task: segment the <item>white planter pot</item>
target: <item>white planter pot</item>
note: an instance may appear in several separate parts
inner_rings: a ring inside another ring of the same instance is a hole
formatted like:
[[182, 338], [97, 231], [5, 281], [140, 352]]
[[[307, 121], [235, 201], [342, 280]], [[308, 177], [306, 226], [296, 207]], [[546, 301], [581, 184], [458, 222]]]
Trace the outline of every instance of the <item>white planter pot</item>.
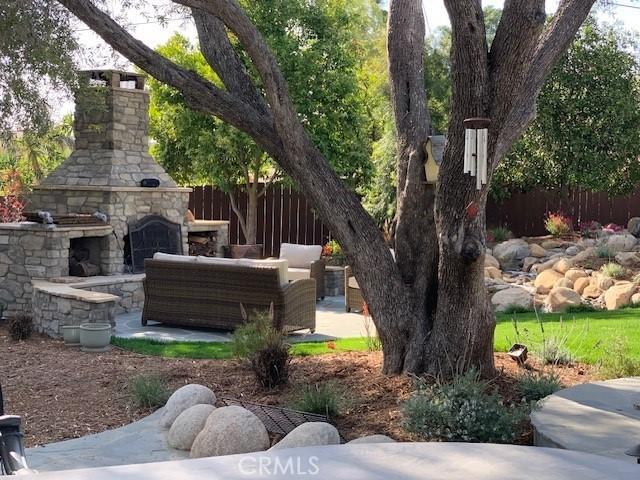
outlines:
[[71, 345], [75, 346], [80, 344], [80, 325], [74, 325], [70, 326], [61, 326], [64, 343], [67, 345]]
[[80, 325], [80, 342], [82, 351], [93, 352], [102, 352], [106, 351], [110, 348], [111, 330], [111, 325], [107, 323], [85, 323]]

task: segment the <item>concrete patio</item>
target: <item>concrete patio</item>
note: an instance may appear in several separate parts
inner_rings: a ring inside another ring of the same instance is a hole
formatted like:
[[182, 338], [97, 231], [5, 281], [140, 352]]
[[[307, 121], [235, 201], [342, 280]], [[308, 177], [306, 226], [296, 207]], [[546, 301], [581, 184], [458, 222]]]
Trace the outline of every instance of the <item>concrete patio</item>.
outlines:
[[[375, 336], [376, 332], [373, 323], [362, 314], [354, 313], [347, 313], [344, 308], [344, 296], [327, 297], [317, 303], [316, 312], [316, 330], [313, 334], [308, 331], [303, 331], [290, 334], [288, 338], [290, 342], [315, 341], [325, 341], [340, 338]], [[146, 326], [141, 326], [141, 312], [134, 312], [120, 315], [116, 319], [115, 336], [123, 338], [142, 338], [163, 341], [191, 341], [222, 342], [231, 341], [232, 333], [224, 331], [208, 329], [190, 329], [179, 327], [166, 326], [152, 321]]]

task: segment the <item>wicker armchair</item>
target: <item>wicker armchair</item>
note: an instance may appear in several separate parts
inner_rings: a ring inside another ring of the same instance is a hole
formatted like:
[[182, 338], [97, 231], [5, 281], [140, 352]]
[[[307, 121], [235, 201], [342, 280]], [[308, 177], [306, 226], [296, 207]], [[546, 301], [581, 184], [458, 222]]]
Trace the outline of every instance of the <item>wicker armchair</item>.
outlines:
[[351, 267], [347, 266], [345, 268], [345, 308], [347, 312], [356, 311], [361, 311], [364, 309], [365, 301], [354, 275]]
[[255, 310], [268, 310], [272, 301], [274, 305], [274, 324], [285, 332], [307, 329], [315, 332], [315, 279], [298, 280], [287, 284], [281, 284], [277, 268], [259, 268], [234, 264], [212, 264], [146, 259], [145, 264], [146, 277], [144, 283], [145, 301], [141, 324], [146, 325], [149, 320], [175, 325], [191, 327], [206, 327], [227, 330], [233, 330], [243, 323], [240, 307], [241, 302], [248, 312]]
[[297, 244], [281, 243], [280, 259], [285, 259], [289, 262], [288, 277], [290, 281], [312, 278], [316, 280], [316, 299], [325, 299], [325, 282], [324, 278], [325, 268], [325, 263], [321, 258], [322, 246], [318, 245], [303, 245]]

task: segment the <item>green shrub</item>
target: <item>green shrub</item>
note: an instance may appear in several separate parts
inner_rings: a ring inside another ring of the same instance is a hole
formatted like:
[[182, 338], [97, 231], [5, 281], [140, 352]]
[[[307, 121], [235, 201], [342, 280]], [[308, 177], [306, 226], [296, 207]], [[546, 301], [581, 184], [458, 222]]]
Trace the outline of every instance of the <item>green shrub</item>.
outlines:
[[517, 305], [513, 304], [515, 305], [507, 305], [507, 306], [504, 310], [499, 313], [504, 314], [513, 314], [528, 313], [532, 311], [532, 309], [528, 309], [521, 306], [522, 305]]
[[505, 226], [498, 226], [490, 229], [490, 233], [492, 238], [494, 242], [499, 243], [503, 242], [512, 238], [513, 236], [512, 232]]
[[141, 409], [158, 408], [164, 406], [170, 395], [170, 392], [165, 380], [161, 376], [150, 374], [152, 375], [140, 375], [132, 378], [129, 383], [128, 388], [129, 397], [134, 406]]
[[250, 316], [242, 309], [246, 323], [237, 329], [233, 336], [232, 344], [235, 355], [248, 361], [258, 381], [263, 388], [271, 389], [288, 381], [288, 371], [290, 360], [289, 346], [286, 342], [284, 334], [274, 327], [273, 320], [274, 316], [272, 303], [269, 313], [256, 311]]
[[18, 313], [10, 316], [8, 320], [9, 334], [12, 339], [16, 341], [26, 340], [31, 337], [34, 329], [32, 316], [22, 313]]
[[616, 279], [623, 278], [626, 272], [625, 268], [618, 264], [610, 262], [606, 264], [601, 267], [601, 273], [606, 276]]
[[344, 388], [335, 382], [331, 381], [317, 384], [306, 384], [301, 386], [294, 396], [293, 400], [290, 405], [293, 409], [306, 412], [326, 415], [330, 417], [338, 415], [343, 407], [346, 405], [346, 394]]
[[617, 338], [609, 349], [605, 350], [600, 363], [598, 370], [599, 375], [606, 379], [640, 376], [640, 361], [629, 354], [625, 339]]
[[598, 311], [598, 309], [597, 309], [591, 305], [590, 304], [582, 303], [583, 304], [570, 306], [564, 311], [569, 314], [574, 313], [581, 313]]
[[541, 345], [541, 356], [544, 363], [548, 365], [569, 365], [573, 363], [574, 359], [572, 354], [567, 345], [567, 337], [562, 337], [554, 336], [547, 338], [543, 338]]
[[601, 258], [611, 259], [614, 255], [612, 251], [607, 245], [603, 243], [599, 243], [595, 248], [596, 257]]
[[427, 440], [502, 443], [512, 443], [521, 435], [525, 421], [529, 412], [528, 404], [506, 405], [495, 391], [490, 391], [487, 383], [481, 380], [477, 372], [471, 371], [463, 375], [456, 376], [451, 383], [437, 382], [431, 386], [421, 379], [417, 379], [417, 389], [402, 406], [403, 426], [410, 432], [414, 433]]
[[520, 377], [516, 387], [521, 396], [528, 402], [536, 402], [554, 393], [562, 388], [562, 385], [556, 373], [549, 373], [535, 374], [528, 372]]
[[569, 234], [573, 229], [572, 221], [570, 217], [566, 216], [560, 212], [552, 213], [554, 212], [549, 212], [545, 218], [544, 225], [545, 223], [545, 228], [552, 236], [558, 237]]

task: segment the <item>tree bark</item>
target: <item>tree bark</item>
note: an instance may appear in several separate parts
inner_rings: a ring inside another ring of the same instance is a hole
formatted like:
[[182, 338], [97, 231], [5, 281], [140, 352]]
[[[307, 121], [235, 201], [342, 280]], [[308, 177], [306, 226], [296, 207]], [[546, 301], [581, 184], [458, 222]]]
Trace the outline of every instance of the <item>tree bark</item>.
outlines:
[[[215, 115], [251, 136], [302, 189], [344, 248], [362, 290], [383, 345], [384, 357], [383, 370], [388, 373], [407, 371], [449, 375], [473, 367], [488, 375], [493, 371], [493, 330], [495, 322], [484, 288], [485, 212], [488, 185], [476, 191], [475, 179], [463, 174], [464, 131], [462, 121], [471, 116], [490, 116], [488, 177], [534, 116], [536, 98], [546, 76], [564, 52], [595, 0], [562, 0], [552, 21], [545, 29], [540, 21], [544, 16], [542, 0], [508, 0], [490, 54], [487, 50], [481, 0], [444, 0], [452, 23], [452, 107], [448, 139], [435, 193], [425, 183], [423, 146], [431, 129], [423, 81], [424, 22], [420, 0], [392, 0], [390, 5], [388, 51], [393, 104], [398, 136], [398, 208], [395, 237], [397, 262], [393, 258], [373, 220], [367, 215], [355, 194], [345, 187], [304, 130], [288, 93], [287, 83], [264, 39], [235, 0], [173, 0], [193, 10], [204, 56], [225, 85], [226, 91], [168, 61], [133, 37], [88, 0], [58, 0], [114, 48], [152, 76], [180, 91], [190, 108]], [[227, 30], [237, 37], [259, 76], [264, 93], [255, 87], [226, 38]]]

